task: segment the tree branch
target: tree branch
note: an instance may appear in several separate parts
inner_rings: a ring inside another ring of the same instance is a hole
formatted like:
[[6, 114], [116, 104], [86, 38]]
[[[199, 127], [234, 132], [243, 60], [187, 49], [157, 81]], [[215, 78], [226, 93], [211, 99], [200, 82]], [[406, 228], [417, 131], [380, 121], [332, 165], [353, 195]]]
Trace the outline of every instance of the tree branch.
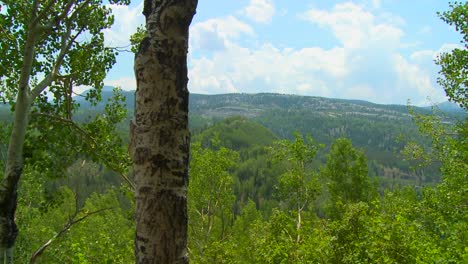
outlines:
[[84, 7], [88, 5], [91, 0], [86, 0], [77, 7], [69, 17], [68, 15], [69, 20], [74, 21], [76, 16]]
[[[65, 6], [61, 14], [52, 18], [47, 24], [40, 27], [41, 28], [41, 32], [46, 32], [47, 30], [51, 30], [55, 27], [53, 26], [57, 26], [61, 23], [60, 22], [67, 18], [69, 12], [73, 5], [75, 1], [76, 0], [70, 0]], [[43, 15], [44, 17], [46, 14], [46, 12], [44, 12], [44, 14], [41, 13], [39, 16]], [[51, 1], [53, 5], [56, 1], [54, 0], [51, 0]], [[35, 21], [38, 22], [40, 22], [40, 20]], [[69, 19], [67, 19], [71, 21], [73, 20]]]
[[96, 140], [92, 137], [83, 129], [77, 124], [73, 121], [69, 119], [64, 118], [59, 116], [43, 113], [33, 113], [33, 115], [35, 115], [45, 117], [50, 119], [53, 121], [61, 122], [72, 127], [77, 130], [84, 136], [90, 140], [91, 140], [94, 145], [98, 145], [97, 144]]
[[39, 24], [40, 21], [44, 18], [55, 3], [57, 1], [53, 0], [49, 0], [49, 1], [45, 6], [43, 10], [39, 13], [35, 19], [34, 18], [33, 24]]
[[[84, 28], [81, 28], [74, 36], [70, 38], [71, 33], [71, 26], [69, 26], [66, 33], [62, 37], [62, 43], [60, 52], [53, 67], [51, 72], [32, 90], [31, 95], [33, 100], [56, 79], [59, 75], [59, 70], [67, 53], [78, 36], [83, 32]], [[69, 41], [67, 42], [68, 37]]]
[[50, 239], [45, 243], [38, 249], [33, 253], [30, 259], [30, 264], [32, 264], [36, 262], [37, 258], [41, 256], [43, 252], [47, 249], [50, 244], [65, 233], [70, 230], [71, 227], [76, 224], [82, 221], [91, 216], [102, 212], [108, 210], [115, 209], [112, 207], [108, 207], [110, 208], [104, 208], [94, 211], [87, 213], [83, 216], [77, 219], [75, 219], [77, 216], [81, 211], [82, 210], [76, 210], [74, 214], [59, 232]]
[[[61, 122], [72, 127], [78, 131], [82, 136], [88, 139], [93, 142], [91, 143], [96, 146], [98, 146], [99, 145], [97, 141], [92, 137], [83, 129], [77, 124], [71, 120], [58, 116], [48, 114], [44, 113], [33, 113], [33, 115], [36, 115], [45, 117], [51, 119], [55, 121]], [[133, 190], [135, 190], [135, 186], [134, 184], [123, 172], [109, 164], [106, 164], [109, 168], [118, 173], [129, 185], [132, 189]]]
[[[31, 26], [32, 24], [33, 26], [36, 24], [32, 22], [34, 22], [36, 17], [37, 17], [37, 13], [39, 5], [39, 1], [38, 0], [34, 0], [32, 5], [31, 16], [32, 14], [29, 25]], [[32, 19], [33, 18], [35, 19]]]

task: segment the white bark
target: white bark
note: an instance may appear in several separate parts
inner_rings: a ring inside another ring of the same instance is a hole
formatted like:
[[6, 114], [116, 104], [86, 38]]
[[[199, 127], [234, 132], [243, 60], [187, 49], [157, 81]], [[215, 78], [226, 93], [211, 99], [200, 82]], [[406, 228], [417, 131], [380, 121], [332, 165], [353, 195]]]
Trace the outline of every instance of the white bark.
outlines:
[[136, 192], [136, 223], [135, 254], [137, 263], [188, 263], [187, 248], [187, 196], [189, 150], [187, 68], [188, 31], [198, 0], [145, 0], [143, 13], [146, 17], [147, 36], [141, 44], [135, 59], [135, 72], [137, 83], [135, 117], [131, 125], [131, 139], [130, 150], [134, 165]]
[[17, 186], [23, 170], [23, 149], [27, 127], [29, 123], [29, 113], [31, 105], [31, 100], [29, 86], [30, 75], [34, 57], [34, 48], [36, 40], [36, 28], [31, 24], [24, 50], [24, 61], [22, 65], [14, 114], [14, 123], [8, 146], [4, 177], [0, 184], [0, 255], [6, 258], [6, 263], [12, 263], [13, 259], [13, 247], [18, 231], [14, 219], [17, 202]]

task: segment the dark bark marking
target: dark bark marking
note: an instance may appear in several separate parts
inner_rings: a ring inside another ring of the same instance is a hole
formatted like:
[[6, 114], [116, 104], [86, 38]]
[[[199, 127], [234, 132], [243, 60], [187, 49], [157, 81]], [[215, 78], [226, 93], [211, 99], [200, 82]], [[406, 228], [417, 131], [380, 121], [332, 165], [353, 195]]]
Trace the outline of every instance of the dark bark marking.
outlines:
[[[12, 190], [6, 190], [6, 193], [1, 193], [2, 196], [6, 197], [6, 199], [1, 199], [5, 202], [0, 204], [0, 223], [2, 229], [3, 229], [7, 232], [0, 242], [3, 247], [8, 248], [13, 247], [15, 241], [18, 234], [18, 228], [15, 222], [15, 216], [17, 205], [17, 186], [15, 183]], [[21, 169], [17, 169], [13, 172], [17, 175], [21, 175], [22, 171]]]
[[170, 162], [166, 157], [161, 154], [158, 154], [152, 157], [152, 164], [153, 168], [163, 169], [164, 170], [168, 170], [169, 168], [169, 166], [168, 166]]
[[146, 194], [151, 192], [153, 188], [144, 186], [145, 187], [142, 187], [138, 189], [139, 193], [143, 193]]
[[144, 7], [143, 12], [142, 12], [145, 17], [148, 17], [152, 12], [153, 0], [145, 0], [144, 3]]
[[137, 147], [133, 156], [133, 160], [135, 163], [140, 165], [144, 163], [149, 159], [151, 151], [148, 147]]
[[[151, 44], [150, 39], [149, 37], [145, 37], [141, 42], [139, 48], [138, 53], [136, 53], [135, 57], [139, 55], [139, 54], [143, 54], [147, 52]], [[146, 0], [145, 2], [145, 7], [146, 5]]]

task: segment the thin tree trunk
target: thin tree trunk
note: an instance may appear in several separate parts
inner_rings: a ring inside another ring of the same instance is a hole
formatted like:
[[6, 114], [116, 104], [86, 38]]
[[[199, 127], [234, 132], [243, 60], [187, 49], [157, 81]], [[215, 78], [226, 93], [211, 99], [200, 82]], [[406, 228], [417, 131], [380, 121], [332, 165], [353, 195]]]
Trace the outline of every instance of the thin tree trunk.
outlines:
[[302, 209], [300, 208], [298, 208], [297, 215], [297, 237], [296, 242], [299, 243], [301, 242], [301, 235], [302, 221], [301, 212], [302, 214]]
[[147, 37], [143, 40], [135, 59], [135, 72], [137, 83], [135, 117], [130, 126], [131, 134], [130, 152], [134, 165], [136, 192], [136, 224], [135, 255], [137, 263], [188, 263], [187, 246], [187, 203], [186, 196], [188, 180], [189, 147], [188, 114], [187, 63], [188, 41], [188, 30], [197, 5], [197, 0], [145, 0], [143, 13], [146, 18]]
[[18, 229], [15, 222], [15, 215], [17, 204], [17, 186], [24, 166], [23, 161], [23, 147], [25, 139], [26, 130], [29, 122], [28, 117], [30, 106], [28, 94], [24, 91], [19, 93], [15, 109], [15, 118], [12, 132], [8, 148], [5, 173], [0, 186], [0, 263], [13, 263], [13, 247], [18, 233]]
[[[29, 114], [31, 106], [31, 100], [29, 85], [31, 71], [35, 53], [34, 50], [36, 40], [37, 26], [31, 24], [29, 28], [27, 39], [25, 44], [23, 57], [24, 59], [18, 84], [18, 92], [15, 106], [13, 127], [9, 142], [4, 176], [0, 184], [0, 263], [13, 263], [13, 248], [18, 233], [18, 229], [15, 222], [15, 215], [17, 204], [17, 186], [23, 171], [24, 164], [23, 161], [23, 149], [27, 127], [29, 123]], [[35, 18], [38, 2], [33, 3], [32, 18]]]

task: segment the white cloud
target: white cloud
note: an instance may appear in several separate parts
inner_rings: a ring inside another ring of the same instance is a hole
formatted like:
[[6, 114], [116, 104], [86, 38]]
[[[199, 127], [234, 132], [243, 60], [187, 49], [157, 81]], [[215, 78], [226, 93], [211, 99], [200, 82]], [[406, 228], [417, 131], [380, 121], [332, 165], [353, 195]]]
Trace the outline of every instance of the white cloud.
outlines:
[[366, 84], [356, 84], [358, 85], [351, 86], [347, 88], [346, 88], [342, 91], [343, 95], [343, 97], [351, 99], [368, 100], [368, 101], [377, 102], [379, 96], [377, 95], [375, 90], [370, 85]]
[[[436, 65], [434, 61], [442, 52], [449, 52], [456, 48], [464, 48], [459, 44], [444, 43], [438, 50], [432, 50], [430, 49], [414, 51], [407, 59], [397, 53], [394, 57], [394, 63], [395, 71], [398, 75], [397, 82], [401, 89], [405, 88], [414, 90], [417, 93], [410, 99], [418, 105], [427, 105], [433, 102], [442, 102], [448, 100], [442, 88], [437, 83], [440, 67]], [[430, 101], [418, 99], [423, 97], [429, 97]]]
[[115, 87], [119, 87], [124, 90], [135, 90], [136, 88], [136, 81], [134, 77], [122, 77], [118, 79], [107, 80], [106, 78], [105, 83], [105, 85], [113, 86]]
[[395, 27], [402, 27], [406, 25], [406, 21], [401, 17], [392, 13], [386, 12], [382, 12], [384, 13], [380, 13], [376, 16], [373, 17], [381, 23], [382, 23], [391, 25]]
[[245, 35], [254, 36], [254, 30], [248, 25], [240, 21], [233, 16], [227, 16], [229, 17], [211, 19], [194, 24], [190, 29], [190, 43], [192, 48], [210, 50], [220, 50], [225, 48], [229, 43], [232, 40], [238, 39], [240, 36]]
[[463, 49], [463, 46], [459, 44], [449, 43], [444, 43], [437, 52], [436, 56], [441, 53], [451, 52], [452, 50], [457, 49]]
[[[427, 96], [435, 98], [444, 98], [441, 90], [436, 88], [436, 72], [434, 64], [430, 60], [437, 52], [428, 50], [416, 52], [407, 58], [401, 55], [404, 20], [389, 13], [377, 15], [360, 5], [348, 2], [336, 5], [330, 10], [325, 10], [312, 8], [302, 15], [306, 20], [330, 29], [339, 41], [338, 45], [330, 48], [306, 47], [297, 49], [282, 48], [270, 43], [260, 43], [253, 31], [249, 26], [234, 18], [210, 20], [195, 25], [192, 31], [197, 38], [211, 34], [223, 41], [222, 49], [212, 49], [210, 54], [196, 52], [203, 45], [192, 42], [196, 55], [190, 54], [189, 85], [191, 92], [212, 94], [217, 93], [242, 92], [273, 92], [343, 98], [363, 99], [379, 103], [404, 103], [409, 99], [416, 101]], [[234, 22], [230, 28], [224, 25], [229, 20]], [[257, 43], [254, 47], [247, 47], [245, 43]], [[448, 49], [450, 45], [440, 49]]]
[[[376, 44], [391, 47], [396, 47], [400, 42], [400, 40], [404, 33], [400, 28], [390, 23], [377, 21], [376, 16], [369, 11], [365, 10], [363, 6], [350, 2], [336, 4], [331, 11], [317, 9], [313, 8], [305, 12], [302, 17], [307, 20], [323, 27], [330, 28], [337, 39], [342, 43], [345, 48], [364, 48]], [[383, 16], [384, 20], [389, 16]]]
[[112, 9], [112, 13], [115, 18], [114, 24], [111, 29], [105, 29], [104, 32], [106, 44], [110, 46], [124, 47], [130, 44], [129, 40], [131, 35], [135, 32], [137, 27], [145, 23], [144, 18], [142, 14], [143, 6], [143, 0], [141, 3], [134, 7], [123, 5], [107, 5]]
[[433, 61], [435, 58], [435, 51], [431, 50], [418, 50], [420, 51], [413, 52], [410, 56], [411, 60], [417, 62], [418, 64], [425, 63], [429, 61]]
[[201, 58], [193, 62], [194, 66], [190, 69], [189, 74], [189, 81], [188, 85], [191, 92], [201, 93], [205, 94], [220, 93], [233, 93], [238, 91], [230, 78], [227, 74], [219, 71], [217, 71], [217, 65], [215, 65], [216, 61], [214, 60], [209, 60], [205, 58]]
[[416, 62], [420, 64], [424, 63], [428, 63], [430, 61], [432, 62], [437, 59], [437, 58], [440, 54], [450, 52], [455, 49], [462, 49], [463, 47], [459, 44], [448, 43], [444, 43], [438, 50], [421, 50], [413, 52], [410, 56], [411, 59]]
[[[344, 98], [359, 98], [381, 103], [405, 98], [399, 101], [403, 103], [413, 94], [411, 90], [402, 92], [392, 98], [396, 84], [397, 74], [394, 69], [394, 56], [397, 52], [403, 32], [396, 24], [403, 24], [404, 20], [394, 24], [388, 22], [391, 14], [378, 18], [362, 6], [352, 3], [337, 4], [331, 11], [315, 9], [310, 10], [303, 16], [308, 20], [331, 29], [342, 44], [333, 48], [306, 47], [298, 49], [281, 48], [269, 43], [259, 44], [252, 29], [235, 18], [230, 18], [238, 24], [229, 30], [220, 30], [227, 19], [211, 20], [197, 24], [192, 30], [196, 39], [192, 43], [191, 53], [204, 45], [197, 44], [197, 38], [207, 35], [207, 32], [215, 32], [217, 37], [223, 41], [222, 49], [211, 50], [212, 54], [190, 56], [189, 85], [191, 92], [204, 93], [253, 92], [278, 92]], [[243, 43], [247, 40], [258, 44], [254, 48], [247, 48]], [[415, 89], [414, 84], [419, 82], [412, 81], [409, 89]], [[407, 84], [410, 79], [404, 79]]]
[[279, 49], [271, 44], [265, 44], [256, 49], [249, 49], [236, 45], [231, 45], [227, 50], [216, 52], [212, 58], [203, 57], [198, 59], [191, 58], [191, 67], [189, 73], [189, 87], [192, 92], [203, 93], [252, 92], [273, 92], [305, 94], [311, 94], [323, 96], [332, 96], [334, 89], [332, 80], [342, 79], [346, 77], [348, 73], [346, 62], [346, 55], [341, 48], [326, 50], [318, 48], [307, 48], [298, 50], [286, 49]]
[[[436, 86], [437, 69], [432, 60], [440, 51], [453, 49], [453, 45], [447, 44], [437, 51], [427, 49], [414, 52], [410, 56], [402, 55], [401, 50], [408, 49], [402, 42], [406, 21], [392, 14], [379, 12], [368, 3], [367, 7], [350, 2], [335, 5], [331, 10], [312, 8], [302, 15], [306, 20], [331, 30], [338, 41], [334, 47], [324, 48], [317, 47], [287, 48], [275, 44], [262, 42], [257, 36], [252, 26], [233, 16], [211, 19], [193, 24], [190, 31], [189, 76], [189, 88], [191, 92], [208, 94], [242, 92], [252, 93], [263, 92], [273, 92], [343, 98], [363, 99], [379, 103], [405, 103], [408, 99], [420, 103], [421, 99], [430, 96], [436, 100], [444, 101], [443, 91]], [[135, 83], [133, 78], [109, 81], [105, 84], [119, 85], [125, 88], [133, 88]]]
[[[83, 92], [87, 90], [92, 89], [92, 87], [90, 86], [81, 85], [79, 86], [74, 86], [73, 88], [73, 92], [78, 95], [83, 93]], [[49, 94], [47, 95], [53, 96], [52, 94], [48, 92]]]
[[297, 94], [306, 95], [311, 95], [326, 97], [331, 97], [333, 96], [332, 91], [323, 80], [309, 80], [309, 82], [300, 84], [297, 86], [296, 91]]
[[397, 77], [397, 90], [403, 92], [406, 90], [416, 92], [415, 98], [427, 97], [428, 96], [434, 99], [438, 100], [445, 97], [440, 89], [436, 89], [433, 84], [430, 73], [415, 63], [412, 63], [402, 56], [397, 53], [394, 57], [394, 69], [396, 73]]
[[271, 0], [250, 0], [250, 2], [248, 6], [244, 9], [242, 13], [250, 19], [256, 22], [265, 24], [270, 23], [275, 13], [275, 8]]
[[381, 6], [381, 0], [372, 0], [372, 4], [374, 8], [380, 8]]
[[335, 78], [342, 78], [348, 74], [349, 70], [346, 61], [347, 60], [345, 50], [341, 48], [334, 48], [329, 50], [325, 50], [320, 48], [314, 47], [316, 48], [305, 48], [296, 52], [291, 53], [289, 60], [290, 64], [294, 66], [297, 70], [306, 71], [304, 72], [313, 71], [320, 71]]

